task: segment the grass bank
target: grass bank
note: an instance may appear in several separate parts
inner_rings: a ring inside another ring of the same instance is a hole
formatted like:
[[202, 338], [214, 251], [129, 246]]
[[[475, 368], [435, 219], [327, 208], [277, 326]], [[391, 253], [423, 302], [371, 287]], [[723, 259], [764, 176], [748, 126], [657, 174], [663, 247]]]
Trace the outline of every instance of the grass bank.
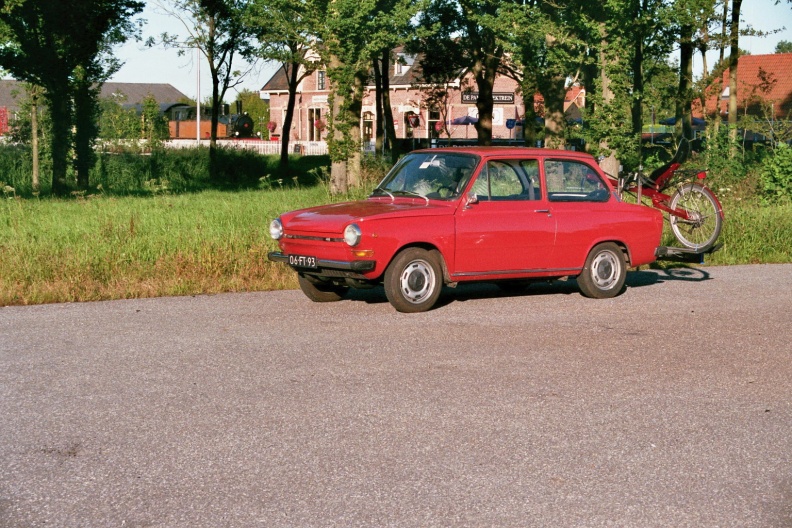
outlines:
[[[268, 222], [280, 212], [332, 201], [323, 185], [296, 189], [276, 186], [270, 189], [227, 192], [215, 190], [189, 194], [140, 197], [99, 197], [77, 200], [31, 200], [5, 199], [0, 202], [0, 305], [31, 304], [224, 292], [283, 289], [296, 287], [295, 275], [283, 266], [270, 263], [265, 254], [276, 247], [268, 235]], [[707, 264], [792, 263], [792, 205], [758, 206], [755, 202], [737, 202], [725, 205], [726, 219], [720, 240], [724, 243], [723, 249], [707, 258]]]
[[268, 235], [268, 222], [280, 212], [325, 201], [329, 198], [321, 186], [300, 190], [288, 190], [224, 192], [217, 191], [171, 196], [104, 198], [81, 200], [2, 200], [0, 207], [0, 305], [79, 301], [286, 288], [297, 284], [290, 272], [267, 261], [266, 253], [275, 247]]

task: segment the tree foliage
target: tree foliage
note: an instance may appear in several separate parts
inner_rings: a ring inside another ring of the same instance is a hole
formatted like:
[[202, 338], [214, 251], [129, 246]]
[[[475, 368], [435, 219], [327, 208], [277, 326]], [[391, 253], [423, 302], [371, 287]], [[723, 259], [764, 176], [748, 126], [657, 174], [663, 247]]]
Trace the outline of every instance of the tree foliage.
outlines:
[[172, 33], [163, 33], [158, 38], [150, 37], [147, 41], [148, 46], [160, 44], [166, 47], [177, 48], [182, 55], [191, 49], [198, 49], [208, 64], [212, 81], [210, 150], [215, 150], [221, 106], [229, 89], [237, 87], [250, 72], [252, 68], [248, 65], [243, 69], [236, 69], [239, 65], [239, 59], [251, 56], [253, 47], [250, 42], [254, 29], [245, 22], [245, 14], [249, 4], [249, 0], [164, 0], [157, 4], [168, 14], [181, 22], [187, 35]]
[[79, 187], [88, 187], [88, 169], [93, 159], [92, 145], [96, 135], [96, 109], [97, 83], [101, 83], [120, 66], [111, 53], [112, 46], [125, 40], [133, 33], [132, 16], [143, 9], [143, 3], [136, 0], [64, 0], [57, 2], [46, 0], [18, 0], [14, 2], [4, 2], [0, 8], [0, 29], [5, 45], [0, 48], [0, 65], [16, 77], [44, 89], [43, 96], [49, 108], [51, 120], [50, 149], [52, 157], [52, 189], [56, 194], [66, 190], [70, 150], [74, 152], [74, 167]]
[[782, 40], [777, 43], [775, 50], [775, 53], [792, 53], [792, 42], [786, 41], [787, 40]]
[[124, 41], [135, 31], [130, 18], [143, 9], [143, 2], [135, 0], [17, 0], [13, 2], [3, 2], [0, 6], [0, 31], [3, 41], [0, 51], [0, 65], [17, 78], [44, 89], [43, 96], [48, 106], [51, 120], [50, 149], [52, 157], [52, 192], [60, 193], [66, 190], [70, 151], [74, 151], [74, 169], [79, 187], [88, 187], [88, 171], [93, 159], [92, 145], [97, 133], [96, 125], [98, 85], [121, 66], [111, 53], [112, 46]]
[[299, 84], [317, 68], [319, 56], [311, 50], [316, 40], [316, 29], [318, 22], [312, 0], [251, 0], [245, 15], [246, 24], [251, 25], [260, 45], [253, 53], [262, 60], [279, 63], [287, 82], [289, 96], [281, 134], [281, 146], [280, 165], [283, 170], [288, 170], [289, 158], [289, 144]]

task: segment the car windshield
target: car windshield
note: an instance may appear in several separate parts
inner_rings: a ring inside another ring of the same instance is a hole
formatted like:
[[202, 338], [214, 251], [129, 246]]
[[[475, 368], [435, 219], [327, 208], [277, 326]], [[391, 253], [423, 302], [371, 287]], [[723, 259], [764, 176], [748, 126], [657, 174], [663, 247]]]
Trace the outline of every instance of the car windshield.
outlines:
[[412, 196], [418, 195], [425, 198], [450, 200], [458, 197], [463, 191], [469, 181], [478, 162], [479, 158], [470, 154], [420, 152], [409, 154], [389, 172], [385, 178], [371, 195]]

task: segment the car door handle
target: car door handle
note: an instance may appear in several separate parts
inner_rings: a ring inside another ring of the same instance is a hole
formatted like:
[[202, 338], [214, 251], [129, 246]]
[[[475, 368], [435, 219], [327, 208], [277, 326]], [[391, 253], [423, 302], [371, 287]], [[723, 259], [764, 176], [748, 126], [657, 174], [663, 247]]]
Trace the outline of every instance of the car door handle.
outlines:
[[550, 210], [548, 209], [537, 209], [539, 210], [534, 210], [535, 213], [544, 213], [549, 214], [550, 212]]

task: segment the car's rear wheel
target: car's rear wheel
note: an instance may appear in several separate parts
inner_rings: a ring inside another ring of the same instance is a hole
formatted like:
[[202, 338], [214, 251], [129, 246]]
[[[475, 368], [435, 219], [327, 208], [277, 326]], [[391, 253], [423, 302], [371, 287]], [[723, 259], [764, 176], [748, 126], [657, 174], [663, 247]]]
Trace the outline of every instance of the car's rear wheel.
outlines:
[[600, 299], [614, 297], [622, 291], [626, 278], [626, 262], [624, 253], [620, 247], [614, 243], [605, 243], [595, 246], [588, 256], [582, 273], [576, 278], [582, 294], [587, 297]]
[[408, 313], [422, 312], [430, 309], [437, 301], [440, 295], [442, 287], [442, 270], [436, 252], [429, 251], [419, 248], [407, 248], [397, 255], [386, 270], [384, 278], [384, 287], [387, 298], [397, 311]]
[[298, 277], [299, 286], [303, 293], [311, 300], [315, 302], [334, 302], [343, 299], [349, 288], [345, 286], [339, 286], [331, 283], [327, 283], [315, 278], [299, 274]]

